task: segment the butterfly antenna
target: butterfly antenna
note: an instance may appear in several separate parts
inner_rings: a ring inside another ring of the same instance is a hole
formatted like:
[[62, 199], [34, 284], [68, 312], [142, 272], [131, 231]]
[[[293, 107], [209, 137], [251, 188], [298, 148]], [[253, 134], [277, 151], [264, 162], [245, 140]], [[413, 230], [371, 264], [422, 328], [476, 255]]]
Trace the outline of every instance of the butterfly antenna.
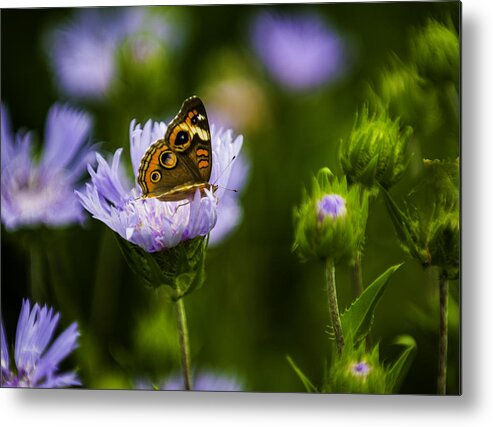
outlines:
[[218, 180], [222, 177], [226, 170], [230, 167], [237, 156], [233, 156], [226, 166], [221, 172], [213, 184], [214, 185], [225, 190], [232, 191], [236, 193], [239, 191], [236, 189], [232, 189], [218, 185], [217, 184]]

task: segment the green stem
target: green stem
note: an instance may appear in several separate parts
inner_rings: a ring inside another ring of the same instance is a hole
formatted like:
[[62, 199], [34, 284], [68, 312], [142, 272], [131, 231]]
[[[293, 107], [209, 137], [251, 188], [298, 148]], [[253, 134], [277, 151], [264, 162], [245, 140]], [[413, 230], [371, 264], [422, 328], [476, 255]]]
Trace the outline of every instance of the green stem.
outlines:
[[335, 336], [338, 351], [338, 355], [341, 356], [344, 344], [344, 340], [342, 327], [339, 312], [337, 298], [335, 279], [335, 268], [334, 264], [332, 260], [328, 259], [326, 263], [326, 272], [327, 290], [328, 298], [329, 310], [332, 326]]
[[439, 271], [439, 296], [440, 314], [439, 337], [438, 371], [437, 390], [438, 394], [442, 395], [446, 395], [447, 375], [447, 359], [448, 337], [448, 279], [445, 271]]
[[189, 338], [185, 308], [183, 298], [181, 298], [175, 302], [175, 306], [177, 318], [177, 324], [181, 357], [182, 372], [186, 391], [187, 390], [192, 390], [191, 366], [190, 355], [190, 351]]

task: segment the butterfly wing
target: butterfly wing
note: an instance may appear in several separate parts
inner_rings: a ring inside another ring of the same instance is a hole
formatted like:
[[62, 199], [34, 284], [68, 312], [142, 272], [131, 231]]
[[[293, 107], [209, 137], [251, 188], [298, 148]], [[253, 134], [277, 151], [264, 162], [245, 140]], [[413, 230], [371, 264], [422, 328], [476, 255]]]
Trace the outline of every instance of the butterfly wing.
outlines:
[[169, 143], [171, 149], [178, 153], [187, 153], [188, 164], [193, 171], [198, 173], [198, 177], [203, 181], [207, 182], [210, 178], [212, 163], [212, 155], [210, 130], [207, 116], [205, 108], [201, 100], [198, 97], [194, 96], [185, 100], [177, 116], [173, 119], [168, 128], [164, 139]]
[[167, 200], [166, 193], [172, 193], [173, 200], [185, 198], [197, 188], [207, 183], [210, 177], [212, 162], [212, 158], [210, 132], [205, 108], [199, 97], [192, 97], [185, 100], [178, 114], [170, 123], [164, 138], [153, 143], [148, 149], [142, 158], [137, 181], [142, 189], [143, 197], [157, 197], [163, 200]]

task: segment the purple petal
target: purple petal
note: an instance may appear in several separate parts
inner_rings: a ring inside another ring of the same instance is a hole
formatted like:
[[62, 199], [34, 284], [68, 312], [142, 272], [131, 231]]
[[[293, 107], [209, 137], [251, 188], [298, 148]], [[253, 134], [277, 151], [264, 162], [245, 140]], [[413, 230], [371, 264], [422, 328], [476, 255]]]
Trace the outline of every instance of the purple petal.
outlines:
[[38, 386], [40, 388], [61, 388], [73, 386], [80, 386], [81, 382], [76, 374], [72, 372], [54, 375], [50, 375], [43, 383]]
[[1, 363], [1, 367], [2, 373], [5, 369], [7, 372], [10, 368], [10, 366], [9, 353], [7, 343], [4, 327], [3, 321], [0, 317], [0, 327], [1, 345], [0, 349], [1, 353], [0, 357]]
[[10, 117], [6, 108], [2, 103], [1, 105], [1, 144], [1, 165], [3, 170], [5, 166], [9, 164], [14, 155], [14, 136], [11, 127]]
[[[18, 324], [15, 348], [15, 359], [17, 368], [26, 372], [30, 372], [37, 363], [52, 337], [59, 320], [59, 314], [53, 315], [53, 309], [48, 310], [47, 306], [40, 308], [37, 303], [29, 313], [29, 302], [25, 299], [21, 312]], [[26, 317], [26, 312], [30, 315]]]
[[45, 146], [40, 163], [40, 168], [43, 173], [47, 173], [53, 170], [58, 170], [68, 168], [70, 164], [88, 138], [92, 124], [91, 120], [87, 114], [72, 108], [66, 105], [55, 104], [49, 111], [46, 125], [45, 138]]
[[57, 338], [40, 360], [32, 377], [32, 381], [36, 383], [46, 376], [51, 372], [56, 371], [58, 364], [68, 356], [77, 346], [77, 341], [79, 334], [77, 324], [73, 323]]

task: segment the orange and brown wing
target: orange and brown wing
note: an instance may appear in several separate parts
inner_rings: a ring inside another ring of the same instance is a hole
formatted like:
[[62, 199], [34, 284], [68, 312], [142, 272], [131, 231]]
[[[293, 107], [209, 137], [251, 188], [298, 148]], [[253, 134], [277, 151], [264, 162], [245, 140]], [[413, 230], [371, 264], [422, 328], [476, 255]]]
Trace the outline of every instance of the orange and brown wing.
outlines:
[[139, 170], [138, 182], [141, 188], [144, 197], [156, 197], [182, 184], [194, 182], [195, 178], [183, 162], [180, 163], [178, 157], [163, 140], [158, 140], [149, 147], [141, 162]]
[[148, 149], [142, 158], [137, 181], [141, 188], [144, 197], [156, 197], [165, 200], [162, 196], [174, 190], [180, 192], [180, 188], [193, 188], [194, 185], [207, 183], [210, 177], [212, 162], [210, 132], [205, 108], [199, 98], [192, 97], [185, 100], [177, 116], [171, 121], [164, 138], [153, 143]]
[[179, 153], [186, 153], [186, 157], [191, 160], [186, 163], [197, 173], [201, 180], [208, 182], [211, 173], [212, 161], [211, 139], [209, 125], [205, 108], [202, 102], [198, 97], [194, 96], [185, 100], [180, 111], [170, 124], [167, 131], [165, 138], [171, 149]]

